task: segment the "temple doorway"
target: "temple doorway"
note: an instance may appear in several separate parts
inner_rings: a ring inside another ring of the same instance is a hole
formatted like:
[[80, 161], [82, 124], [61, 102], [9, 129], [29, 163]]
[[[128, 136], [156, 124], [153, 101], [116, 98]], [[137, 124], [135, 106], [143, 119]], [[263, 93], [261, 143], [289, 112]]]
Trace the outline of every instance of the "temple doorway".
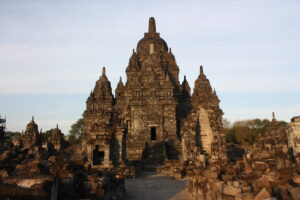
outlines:
[[99, 145], [96, 145], [94, 150], [93, 151], [93, 165], [99, 165], [103, 162], [104, 158], [104, 156], [105, 152], [103, 151], [99, 151]]
[[151, 127], [151, 131], [150, 129], [151, 135], [151, 140], [154, 141], [156, 140], [156, 127]]

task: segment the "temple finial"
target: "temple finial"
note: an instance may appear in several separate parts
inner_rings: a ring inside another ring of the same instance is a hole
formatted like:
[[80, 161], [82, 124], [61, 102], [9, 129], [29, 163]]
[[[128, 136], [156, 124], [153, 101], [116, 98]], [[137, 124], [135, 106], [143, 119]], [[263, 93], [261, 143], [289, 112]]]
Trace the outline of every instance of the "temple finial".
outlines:
[[58, 128], [58, 123], [56, 126], [57, 130]]
[[275, 113], [273, 111], [272, 114], [272, 121], [276, 121]]
[[170, 48], [169, 47], [169, 52], [172, 53], [172, 49]]
[[148, 33], [156, 33], [156, 26], [154, 17], [150, 17], [149, 20]]
[[106, 76], [106, 68], [104, 66], [102, 69], [102, 76]]
[[186, 75], [184, 75], [184, 81], [186, 81]]
[[32, 122], [34, 122], [34, 116], [32, 116]]
[[122, 77], [120, 76], [119, 82], [122, 82]]
[[200, 74], [204, 73], [203, 72], [203, 66], [201, 64], [200, 69]]

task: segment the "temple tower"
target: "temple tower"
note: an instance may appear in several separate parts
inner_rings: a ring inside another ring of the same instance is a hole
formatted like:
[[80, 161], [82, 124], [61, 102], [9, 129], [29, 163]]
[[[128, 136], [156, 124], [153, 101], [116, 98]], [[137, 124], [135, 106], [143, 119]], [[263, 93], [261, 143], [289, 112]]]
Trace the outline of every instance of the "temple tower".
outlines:
[[220, 158], [224, 157], [224, 146], [225, 138], [222, 126], [222, 117], [223, 113], [219, 106], [220, 101], [216, 93], [212, 88], [209, 81], [204, 73], [203, 67], [200, 65], [200, 73], [198, 77], [195, 82], [194, 89], [191, 100], [192, 104], [192, 109], [189, 115], [184, 120], [183, 131], [183, 141], [182, 145], [184, 146], [195, 147], [187, 150], [190, 151], [190, 155], [185, 157], [184, 159], [191, 159], [191, 156], [194, 156], [192, 152], [197, 152], [208, 155], [211, 159], [211, 160], [215, 161]]
[[179, 93], [179, 86], [178, 77], [179, 69], [172, 53], [170, 52], [166, 43], [156, 31], [156, 27], [154, 18], [150, 18], [148, 31], [138, 43], [137, 48], [137, 52], [133, 52], [126, 70], [127, 77], [127, 81], [124, 88], [124, 103], [127, 105], [124, 111], [124, 117], [128, 125], [127, 152], [127, 160], [133, 160], [148, 159], [161, 160], [167, 157], [177, 157], [180, 148], [179, 141], [176, 134], [176, 113], [177, 97]]
[[204, 152], [211, 157], [215, 156], [215, 152], [219, 152], [224, 138], [222, 134], [222, 111], [219, 107], [219, 100], [216, 93], [212, 88], [201, 67], [199, 76], [195, 83], [193, 95], [186, 76], [181, 84], [178, 77], [179, 71], [175, 57], [165, 41], [160, 36], [156, 29], [155, 19], [151, 16], [148, 26], [148, 30], [133, 51], [126, 69], [126, 80], [124, 84], [121, 78], [115, 90], [115, 97], [113, 96], [110, 84], [103, 68], [102, 75], [87, 100], [87, 106], [84, 115], [84, 131], [82, 144], [88, 157], [89, 162], [93, 165], [110, 166], [112, 162], [119, 163], [125, 161], [140, 161], [161, 163], [165, 160], [172, 159], [180, 160], [183, 148], [185, 152], [191, 151], [200, 153]]
[[30, 148], [34, 146], [39, 146], [40, 144], [40, 140], [39, 136], [38, 125], [35, 123], [34, 118], [33, 116], [32, 119], [28, 124], [27, 124], [25, 132], [21, 135], [21, 139], [25, 148]]
[[87, 106], [86, 110], [83, 115], [84, 117], [84, 130], [83, 141], [82, 146], [85, 150], [89, 161], [92, 166], [102, 166], [100, 165], [109, 166], [112, 164], [111, 152], [113, 135], [113, 126], [112, 122], [113, 110], [114, 98], [112, 92], [111, 85], [106, 75], [106, 70], [103, 66], [102, 73], [93, 90], [88, 98], [86, 102]]

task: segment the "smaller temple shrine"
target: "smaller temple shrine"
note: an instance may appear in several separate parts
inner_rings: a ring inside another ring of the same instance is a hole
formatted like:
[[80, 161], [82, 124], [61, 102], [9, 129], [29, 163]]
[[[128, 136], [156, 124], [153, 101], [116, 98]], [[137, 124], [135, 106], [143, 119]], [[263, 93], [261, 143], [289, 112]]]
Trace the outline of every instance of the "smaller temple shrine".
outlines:
[[47, 148], [49, 150], [55, 150], [57, 152], [64, 150], [66, 147], [66, 142], [64, 138], [64, 135], [58, 127], [58, 123], [56, 127], [57, 128], [52, 129], [50, 135], [49, 139], [48, 137]]
[[25, 132], [22, 133], [20, 138], [25, 149], [26, 148], [30, 148], [34, 146], [40, 146], [41, 144], [39, 132], [38, 127], [39, 126], [35, 123], [34, 118], [33, 116], [32, 119], [28, 124], [27, 124]]

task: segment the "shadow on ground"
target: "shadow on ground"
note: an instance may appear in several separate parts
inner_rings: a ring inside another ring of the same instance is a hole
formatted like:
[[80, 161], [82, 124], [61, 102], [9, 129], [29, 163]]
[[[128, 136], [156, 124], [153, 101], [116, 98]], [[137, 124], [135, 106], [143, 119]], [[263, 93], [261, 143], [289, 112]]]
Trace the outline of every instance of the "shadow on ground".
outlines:
[[187, 190], [187, 186], [188, 180], [178, 180], [169, 178], [164, 175], [160, 173], [154, 172], [143, 172], [140, 176], [135, 179], [126, 179], [125, 185], [126, 189], [126, 193], [125, 200], [191, 200], [191, 197]]

